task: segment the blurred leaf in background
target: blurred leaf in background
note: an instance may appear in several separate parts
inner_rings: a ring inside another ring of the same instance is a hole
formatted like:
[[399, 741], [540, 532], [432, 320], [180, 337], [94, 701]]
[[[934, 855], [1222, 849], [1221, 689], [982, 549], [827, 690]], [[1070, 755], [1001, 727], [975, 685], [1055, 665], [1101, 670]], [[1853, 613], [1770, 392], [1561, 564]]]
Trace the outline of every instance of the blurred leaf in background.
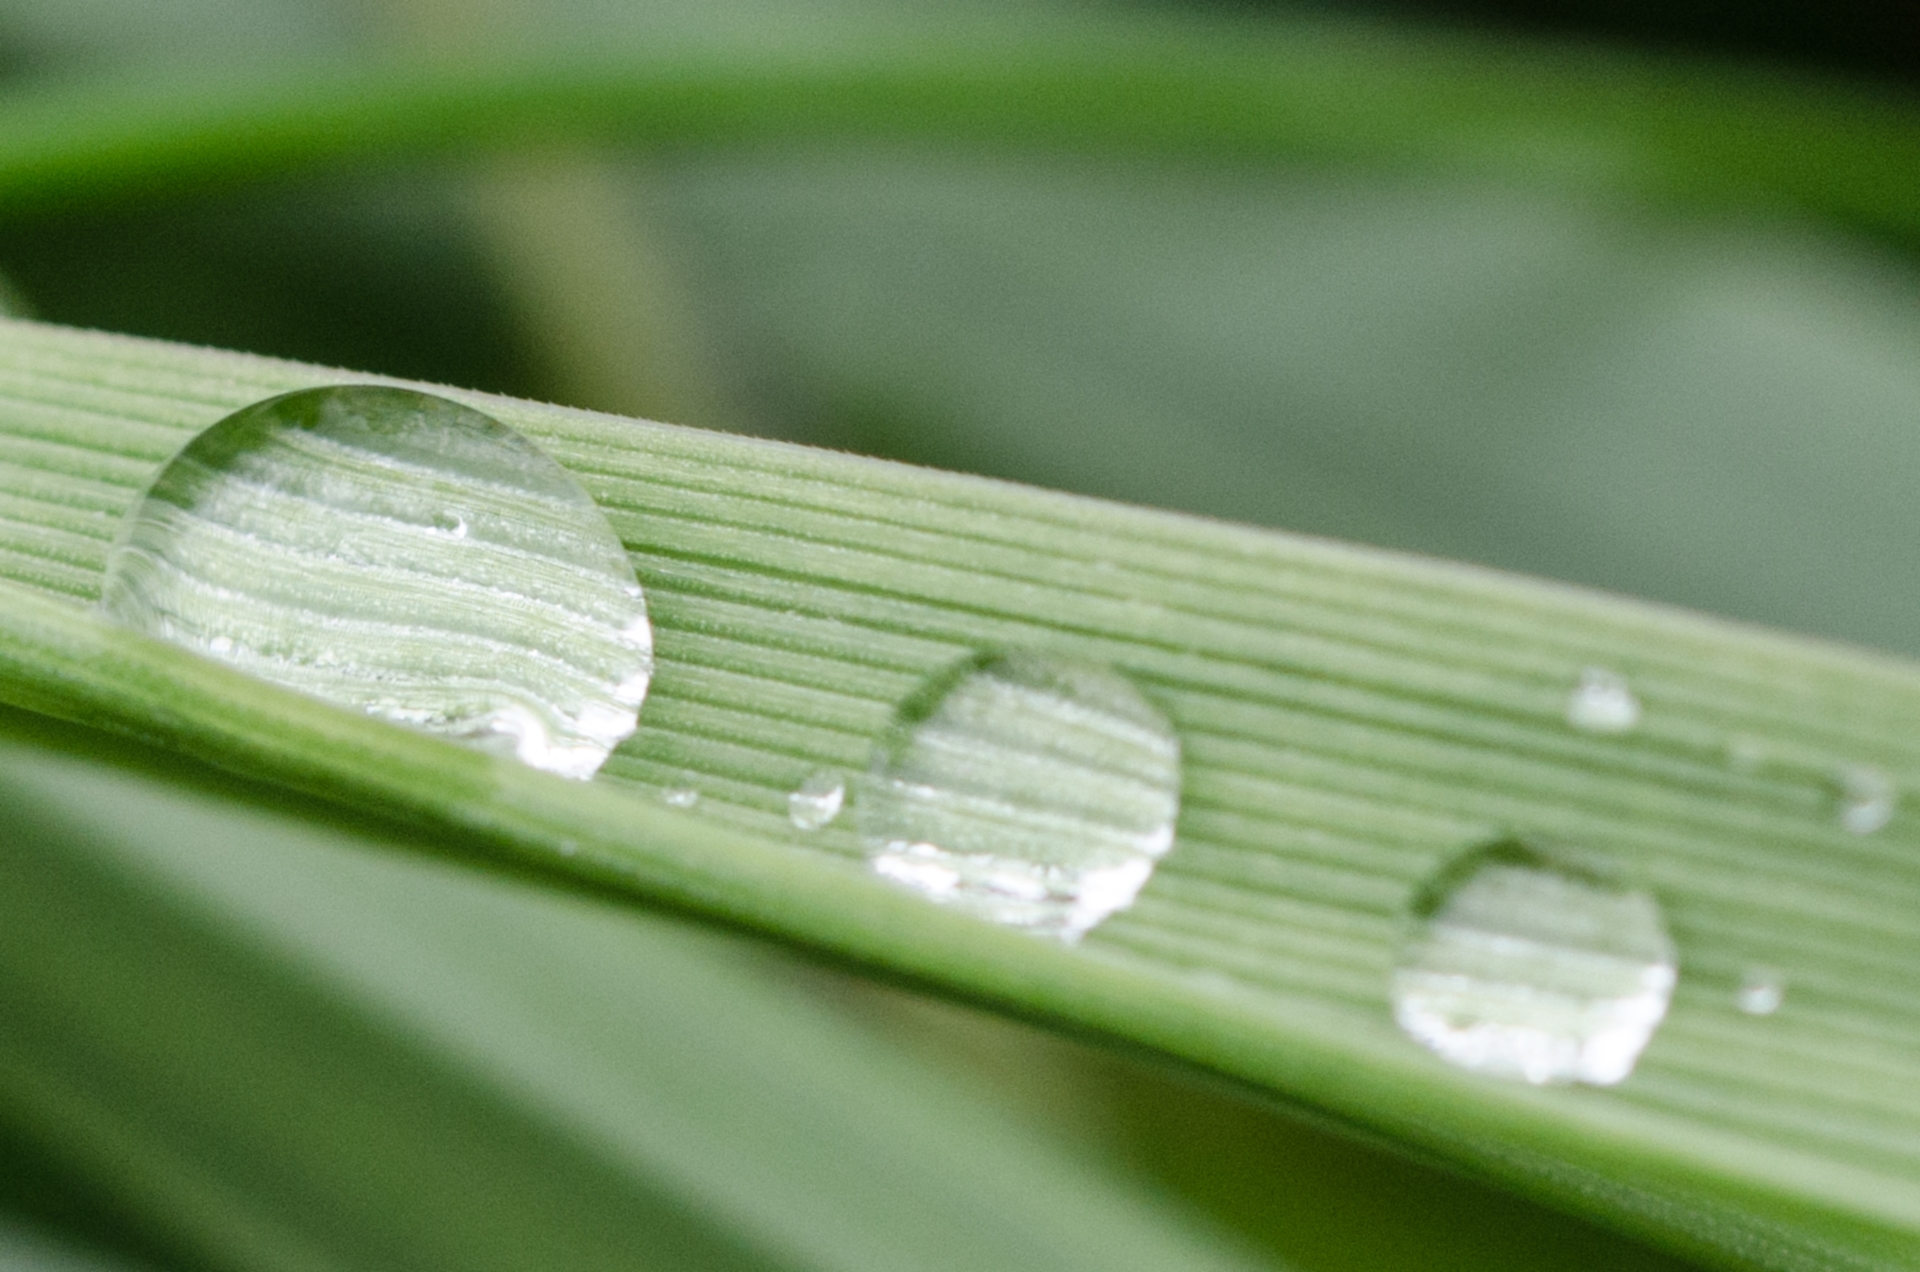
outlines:
[[[645, 154], [573, 147], [297, 174], [249, 186], [14, 217], [0, 234], [0, 267], [38, 316], [776, 436], [1550, 575], [1889, 648], [1920, 653], [1920, 585], [1908, 510], [1920, 459], [1920, 277], [1908, 248], [1780, 206], [1654, 206], [1599, 153], [1543, 129], [1525, 163], [1266, 162], [999, 152], [983, 146], [821, 143]], [[481, 1103], [583, 1178], [582, 1193], [632, 1184], [607, 1157], [657, 1151], [657, 1130], [609, 1131], [662, 1090], [649, 1048], [677, 1046], [690, 1074], [767, 1045], [734, 1030], [829, 1034], [787, 1098], [797, 1118], [884, 1073], [913, 1132], [872, 1154], [952, 1155], [954, 1212], [1009, 1224], [993, 1153], [1055, 1166], [1087, 1226], [1116, 1206], [1198, 1265], [1363, 1269], [1671, 1267], [1668, 1258], [1467, 1182], [1341, 1139], [1214, 1086], [959, 1009], [864, 986], [674, 925], [616, 922], [586, 906], [367, 859], [325, 835], [213, 806], [100, 821], [93, 776], [54, 767], [33, 801], [71, 837], [70, 857], [154, 854], [99, 887], [133, 907], [155, 905], [261, 977], [267, 1034], [332, 1078], [409, 1069], [431, 1098]], [[21, 81], [165, 67], [182, 78], [307, 58], [454, 57], [535, 42], [718, 41], [740, 31], [884, 24], [914, 7], [569, 3], [25, 3], [0, 2], [0, 65]], [[935, 1266], [883, 1221], [823, 1236], [804, 1223], [820, 1204], [778, 1189], [851, 1148], [837, 1139], [852, 1113], [810, 1129], [713, 1098], [683, 1108], [682, 1148], [633, 1238], [632, 1266], [883, 1266]], [[406, 1236], [407, 1157], [393, 1145], [388, 1245], [219, 1248], [206, 1233], [243, 1230], [247, 1216], [168, 1229], [175, 1190], [62, 1162], [56, 1127], [35, 1123], [13, 1147], [18, 1210], [174, 1266], [494, 1266], [456, 1243], [432, 1246], [432, 1214], [463, 1213], [420, 1183], [420, 1229]], [[421, 915], [472, 904], [489, 925], [548, 927], [569, 968], [600, 967], [604, 994], [535, 1022], [486, 1007], [488, 992], [537, 1003], [532, 965], [492, 967], [456, 925], [422, 933]], [[1306, 18], [1450, 46], [1431, 13], [1321, 10]], [[1862, 44], [1807, 8], [1826, 62], [1899, 70], [1888, 42]], [[1710, 60], [1720, 27], [1647, 10], [1642, 29]], [[1778, 58], [1788, 43], [1747, 26], [1720, 43]], [[1016, 1266], [987, 1243], [951, 1246], [956, 1266]], [[1297, 22], [1277, 9], [1188, 14], [1194, 21]], [[618, 1249], [618, 1198], [600, 1210], [606, 1260]], [[309, 1196], [290, 1183], [259, 1212], [285, 1216]], [[306, 1146], [326, 1154], [325, 1100], [316, 1098]], [[218, 1046], [185, 1030], [184, 1053], [217, 1065]], [[931, 1199], [904, 1184], [897, 1214], [926, 1215]], [[130, 880], [169, 871], [163, 904]], [[631, 948], [626, 982], [597, 941]], [[404, 940], [460, 944], [462, 958], [395, 944]], [[957, 1127], [1006, 1124], [984, 1149]], [[567, 1066], [625, 1075], [594, 1090]], [[1501, 22], [1516, 5], [1447, 9]], [[675, 1263], [658, 1233], [689, 1223]], [[433, 1004], [467, 1004], [462, 1019], [432, 1019]], [[716, 1171], [728, 1199], [686, 1181]], [[1908, 110], [1904, 89], [1861, 87]], [[1013, 1243], [1041, 1267], [1045, 1239]], [[263, 1104], [235, 1126], [271, 1127]]]

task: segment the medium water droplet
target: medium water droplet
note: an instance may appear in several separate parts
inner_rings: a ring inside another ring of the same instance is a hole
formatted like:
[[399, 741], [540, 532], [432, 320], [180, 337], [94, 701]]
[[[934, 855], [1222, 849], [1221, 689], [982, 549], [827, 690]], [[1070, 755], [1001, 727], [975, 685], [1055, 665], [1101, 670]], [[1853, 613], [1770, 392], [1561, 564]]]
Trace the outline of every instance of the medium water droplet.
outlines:
[[691, 787], [680, 787], [666, 790], [661, 793], [661, 800], [669, 806], [678, 809], [691, 809], [699, 803], [701, 797], [699, 791]]
[[1736, 996], [1736, 1004], [1743, 1013], [1756, 1016], [1772, 1015], [1783, 1004], [1786, 987], [1786, 979], [1783, 973], [1771, 967], [1751, 967], [1745, 972]]
[[1620, 886], [1591, 870], [1513, 840], [1467, 853], [1424, 890], [1413, 909], [1418, 925], [1402, 952], [1390, 984], [1396, 1019], [1408, 1034], [1454, 1064], [1473, 1072], [1543, 1083], [1617, 1084], [1628, 1076], [1665, 1014], [1677, 976], [1675, 952], [1658, 903], [1649, 894]]
[[569, 777], [587, 778], [634, 728], [652, 667], [651, 630], [630, 562], [600, 510], [568, 473], [519, 433], [464, 405], [404, 389], [356, 385], [298, 391], [246, 407], [202, 432], [165, 467], [126, 518], [109, 560], [100, 608], [111, 619], [321, 699], [448, 737]]
[[799, 786], [788, 794], [789, 818], [795, 827], [804, 831], [821, 829], [835, 820], [843, 807], [846, 791], [844, 778], [838, 771], [822, 769], [808, 775]]
[[1871, 834], [1885, 827], [1892, 818], [1897, 802], [1897, 789], [1891, 778], [1879, 769], [1864, 765], [1850, 765], [1841, 769], [1838, 775], [1839, 797], [1837, 809], [1840, 822], [1844, 829], [1855, 834]]
[[453, 539], [463, 539], [467, 536], [469, 528], [466, 519], [455, 512], [443, 511], [434, 517], [433, 526], [439, 532]]
[[1125, 678], [1106, 668], [1023, 651], [973, 657], [933, 681], [902, 705], [893, 727], [876, 746], [869, 781], [860, 790], [858, 822], [875, 872], [966, 913], [1071, 942], [1133, 901], [1172, 842], [1181, 786], [1180, 743], [1165, 719]]
[[1581, 674], [1579, 682], [1568, 698], [1565, 715], [1568, 723], [1574, 728], [1593, 733], [1612, 734], [1629, 731], [1638, 723], [1642, 706], [1631, 691], [1625, 678], [1616, 673], [1600, 668], [1587, 668]]

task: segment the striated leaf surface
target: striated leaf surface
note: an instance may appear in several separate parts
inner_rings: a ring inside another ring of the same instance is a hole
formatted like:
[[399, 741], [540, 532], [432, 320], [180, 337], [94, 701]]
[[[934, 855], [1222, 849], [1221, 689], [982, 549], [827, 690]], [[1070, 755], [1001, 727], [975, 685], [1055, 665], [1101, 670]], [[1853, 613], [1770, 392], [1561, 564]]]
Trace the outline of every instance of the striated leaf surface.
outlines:
[[[616, 524], [649, 590], [660, 668], [638, 732], [586, 788], [310, 703], [99, 623], [86, 611], [117, 515], [174, 447], [232, 407], [288, 388], [352, 378], [313, 368], [14, 323], [0, 340], [0, 489], [7, 499], [0, 681], [8, 701], [139, 734], [248, 774], [438, 829], [445, 842], [741, 924], [1020, 1011], [1163, 1050], [1733, 1267], [1892, 1267], [1911, 1259], [1920, 1225], [1920, 1105], [1916, 826], [1906, 802], [1876, 834], [1851, 833], [1841, 819], [1848, 774], [1869, 765], [1906, 790], [1920, 777], [1909, 721], [1920, 707], [1920, 674], [1895, 660], [1510, 577], [765, 442], [460, 394], [536, 439], [579, 477]], [[1070, 949], [949, 914], [869, 877], [848, 827], [798, 836], [786, 818], [786, 793], [820, 765], [860, 768], [900, 698], [967, 651], [1015, 644], [1108, 663], [1130, 676], [1179, 731], [1186, 765], [1179, 839], [1137, 903]], [[1387, 1008], [1387, 977], [1420, 886], [1467, 848], [1517, 832], [1607, 855], [1657, 894], [1678, 945], [1681, 975], [1671, 1014], [1631, 1079], [1615, 1089], [1540, 1089], [1479, 1079], [1445, 1066], [1398, 1033]], [[1625, 675], [1644, 708], [1637, 728], [1609, 736], [1569, 728], [1567, 697], [1594, 666]], [[1776, 1015], [1746, 1016], [1735, 1001], [1746, 967], [1783, 968], [1792, 988]], [[692, 813], [664, 807], [656, 793], [691, 784], [703, 797]]]

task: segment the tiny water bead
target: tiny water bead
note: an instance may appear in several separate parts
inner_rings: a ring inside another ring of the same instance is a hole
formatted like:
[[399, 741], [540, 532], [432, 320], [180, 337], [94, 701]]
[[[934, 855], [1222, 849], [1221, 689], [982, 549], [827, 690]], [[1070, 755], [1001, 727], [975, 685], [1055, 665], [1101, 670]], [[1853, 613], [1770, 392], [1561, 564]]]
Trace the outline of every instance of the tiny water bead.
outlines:
[[844, 804], [846, 792], [845, 779], [836, 771], [823, 769], [811, 773], [788, 796], [789, 819], [798, 830], [811, 831], [824, 828], [837, 818]]
[[690, 787], [675, 787], [661, 792], [661, 801], [670, 807], [683, 810], [697, 807], [701, 797], [697, 789]]
[[1785, 974], [1774, 968], [1757, 966], [1746, 969], [1735, 997], [1737, 1007], [1745, 1014], [1756, 1016], [1772, 1015], [1783, 1004], [1787, 985]]
[[1871, 834], [1885, 827], [1891, 820], [1896, 807], [1898, 791], [1893, 780], [1883, 771], [1867, 765], [1847, 765], [1837, 774], [1838, 798], [1837, 810], [1840, 823], [1845, 830], [1855, 834]]
[[1624, 733], [1635, 727], [1641, 715], [1641, 704], [1632, 692], [1625, 678], [1616, 673], [1600, 668], [1587, 668], [1581, 674], [1579, 681], [1567, 700], [1565, 715], [1570, 726], [1586, 732], [1608, 734]]
[[970, 657], [902, 704], [892, 728], [879, 742], [855, 812], [872, 868], [882, 876], [962, 912], [1072, 943], [1112, 914], [1130, 906], [1173, 841], [1181, 788], [1180, 744], [1168, 722], [1127, 679], [1106, 667], [1019, 651]]
[[1732, 771], [1745, 775], [1757, 774], [1766, 766], [1769, 756], [1767, 745], [1758, 738], [1745, 734], [1736, 734], [1728, 739], [1726, 745], [1727, 764]]
[[1627, 1078], [1666, 1013], [1677, 976], [1676, 955], [1659, 905], [1649, 894], [1621, 886], [1591, 869], [1512, 839], [1471, 852], [1444, 870], [1414, 903], [1415, 929], [1403, 949], [1390, 985], [1395, 1018], [1405, 1032], [1450, 1062], [1476, 1073], [1542, 1084], [1579, 1082], [1606, 1087]]
[[574, 479], [527, 438], [470, 407], [421, 393], [386, 386], [352, 385], [298, 391], [248, 406], [200, 433], [164, 468], [123, 522], [109, 560], [99, 609], [113, 620], [317, 698], [458, 740], [564, 776], [585, 779], [634, 728], [652, 669], [652, 644], [644, 597], [625, 552], [600, 510]]

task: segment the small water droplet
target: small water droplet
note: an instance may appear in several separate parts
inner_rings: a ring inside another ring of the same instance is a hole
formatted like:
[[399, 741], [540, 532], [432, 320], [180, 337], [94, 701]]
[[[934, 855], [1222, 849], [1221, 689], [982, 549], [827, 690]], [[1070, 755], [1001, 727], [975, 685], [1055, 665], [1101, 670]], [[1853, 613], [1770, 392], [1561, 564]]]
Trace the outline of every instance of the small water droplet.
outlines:
[[691, 787], [679, 787], [665, 790], [661, 795], [662, 802], [675, 809], [691, 809], [699, 803], [701, 797], [698, 790]]
[[1180, 743], [1164, 717], [1123, 677], [1108, 668], [1018, 651], [970, 658], [932, 681], [902, 705], [892, 729], [879, 741], [857, 808], [860, 830], [875, 872], [966, 913], [1070, 942], [1132, 903], [1173, 841], [1181, 784]]
[[1579, 682], [1569, 696], [1565, 713], [1567, 722], [1574, 728], [1593, 733], [1612, 734], [1628, 732], [1638, 723], [1642, 706], [1631, 691], [1625, 678], [1616, 673], [1600, 668], [1586, 668], [1581, 674]]
[[[353, 385], [297, 391], [248, 406], [200, 433], [164, 468], [125, 519], [108, 561], [100, 608], [107, 617], [317, 698], [448, 737], [569, 777], [587, 778], [634, 728], [652, 667], [651, 631], [630, 562], [602, 513], [572, 477], [528, 439], [476, 410], [429, 395], [385, 386]], [[450, 503], [487, 512], [480, 535], [470, 517], [448, 513]]]
[[838, 771], [822, 769], [810, 774], [788, 796], [789, 818], [795, 827], [805, 832], [820, 829], [831, 823], [839, 815], [844, 803], [846, 790], [844, 777]]
[[1476, 1073], [1547, 1083], [1618, 1084], [1630, 1074], [1666, 1012], [1677, 977], [1676, 956], [1659, 905], [1649, 894], [1618, 885], [1590, 869], [1509, 839], [1467, 854], [1435, 878], [1415, 903], [1416, 929], [1403, 949], [1390, 984], [1395, 1016], [1403, 1030], [1450, 1062]]
[[1768, 756], [1767, 745], [1756, 737], [1744, 734], [1736, 734], [1729, 738], [1726, 745], [1727, 764], [1735, 772], [1747, 775], [1757, 774], [1766, 763]]
[[1787, 983], [1784, 974], [1775, 968], [1757, 966], [1746, 970], [1736, 996], [1736, 1004], [1740, 1011], [1749, 1015], [1764, 1016], [1773, 1014], [1783, 1004]]
[[1837, 808], [1839, 820], [1843, 828], [1854, 834], [1871, 834], [1885, 827], [1892, 818], [1897, 802], [1897, 789], [1892, 779], [1883, 771], [1867, 765], [1847, 765], [1838, 772], [1839, 797]]

